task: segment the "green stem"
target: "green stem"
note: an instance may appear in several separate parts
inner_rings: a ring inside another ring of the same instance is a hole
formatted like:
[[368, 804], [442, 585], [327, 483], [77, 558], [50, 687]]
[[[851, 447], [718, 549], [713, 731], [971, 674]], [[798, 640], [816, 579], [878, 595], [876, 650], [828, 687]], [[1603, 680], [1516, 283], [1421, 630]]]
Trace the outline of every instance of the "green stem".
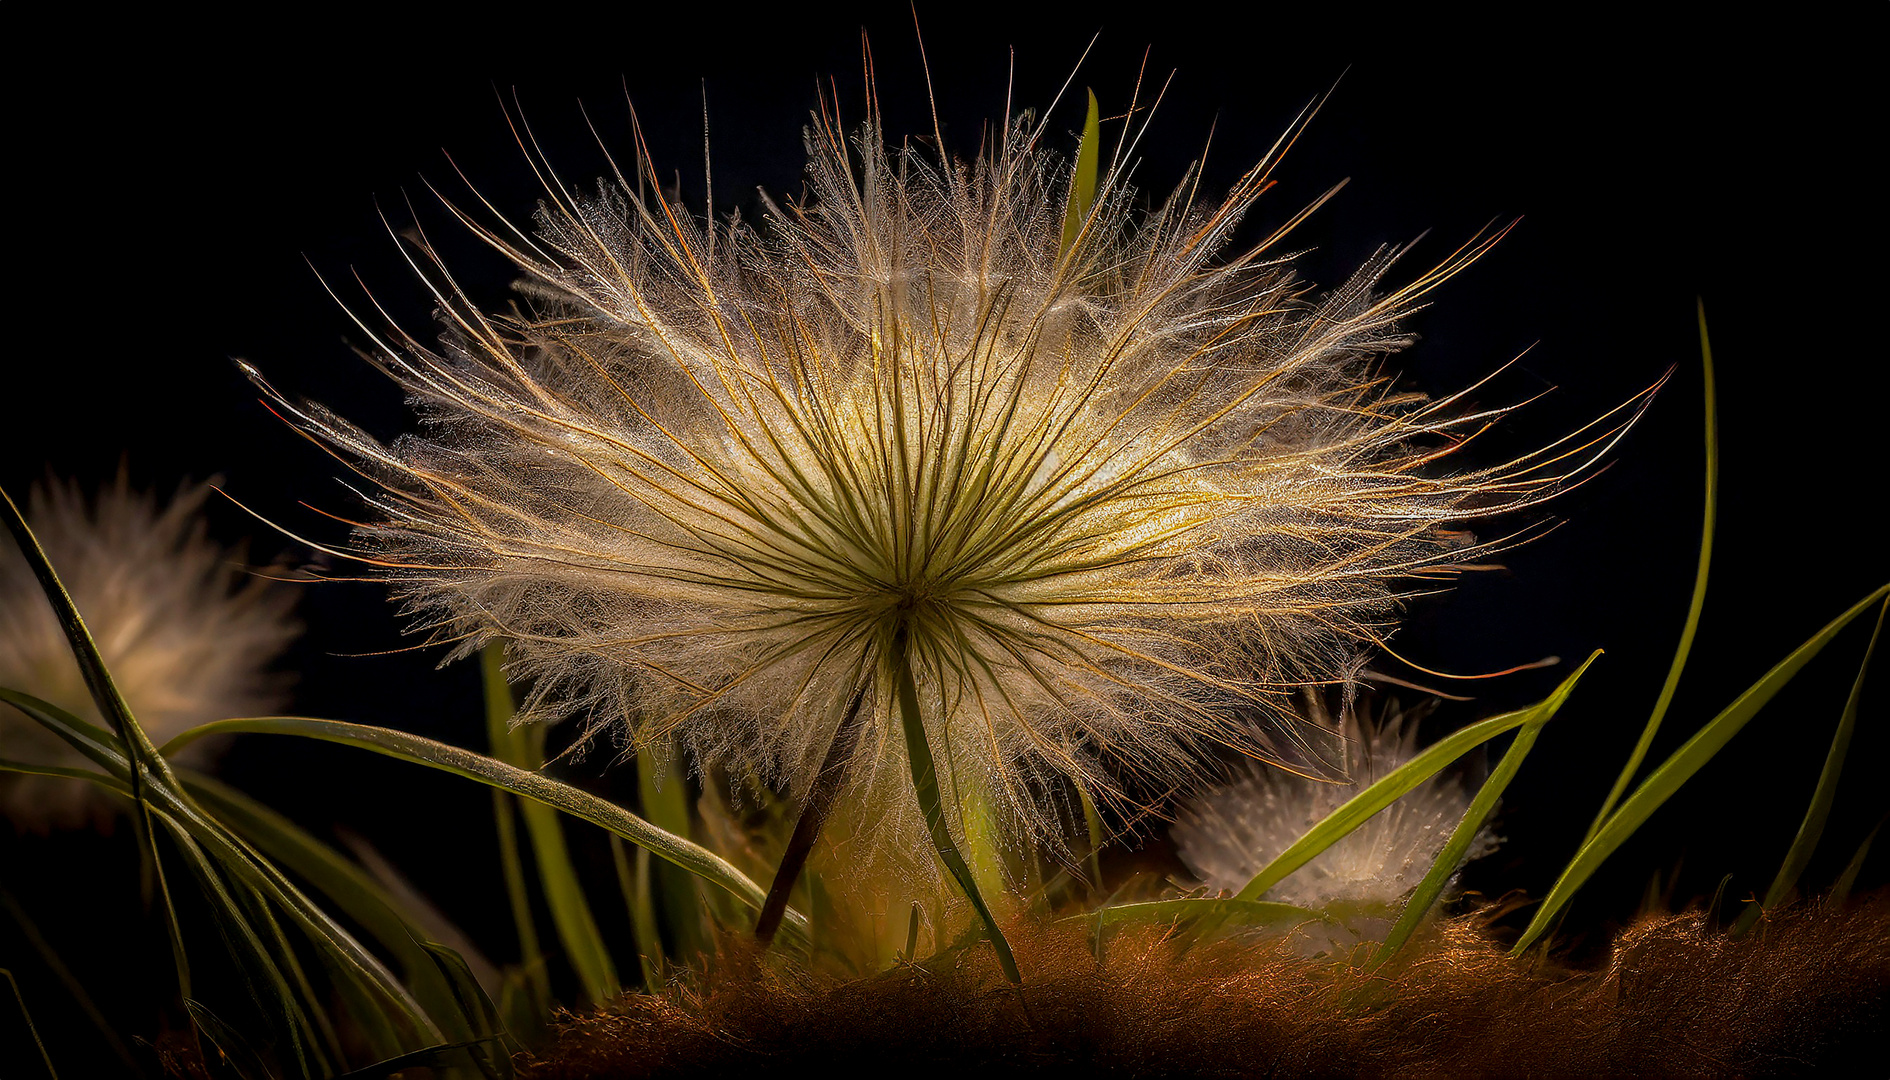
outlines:
[[973, 875], [952, 838], [944, 817], [935, 763], [927, 740], [912, 669], [909, 628], [903, 624], [895, 634], [892, 647], [896, 679], [896, 695], [914, 788], [930, 835], [939, 856], [970, 901], [986, 928], [1005, 976], [1014, 984], [1022, 984], [1021, 976], [1008, 943], [980, 892]]

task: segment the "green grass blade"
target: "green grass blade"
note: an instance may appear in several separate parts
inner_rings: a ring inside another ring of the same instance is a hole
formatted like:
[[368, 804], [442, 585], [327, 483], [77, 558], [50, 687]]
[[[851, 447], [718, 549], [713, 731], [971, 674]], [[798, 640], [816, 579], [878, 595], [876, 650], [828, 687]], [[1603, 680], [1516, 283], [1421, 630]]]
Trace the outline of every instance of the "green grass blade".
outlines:
[[0, 976], [4, 976], [11, 989], [23, 1022], [34, 1043], [46, 1072], [52, 1080], [58, 1080], [58, 1075], [51, 1058], [38, 1031], [17, 981], [10, 969], [0, 968]]
[[464, 1065], [469, 1061], [483, 1072], [485, 1068], [485, 1054], [500, 1041], [498, 1036], [489, 1036], [480, 1039], [430, 1046], [376, 1062], [358, 1069], [334, 1076], [331, 1080], [386, 1080], [408, 1069], [425, 1068], [436, 1071]]
[[1583, 843], [1590, 841], [1599, 831], [1640, 769], [1677, 689], [1695, 638], [1707, 590], [1716, 518], [1719, 463], [1716, 410], [1716, 383], [1703, 303], [1697, 307], [1704, 382], [1705, 489], [1702, 532], [1694, 587], [1679, 643], [1665, 681], [1647, 722], [1626, 764], [1618, 776], [1586, 834]]
[[[738, 869], [707, 849], [659, 829], [624, 808], [575, 787], [459, 747], [397, 730], [337, 721], [296, 717], [264, 717], [216, 721], [184, 732], [166, 743], [164, 753], [173, 753], [197, 739], [218, 734], [245, 733], [292, 735], [352, 746], [483, 783], [548, 806], [605, 829], [722, 888], [751, 909], [759, 910], [766, 893]], [[806, 917], [790, 909], [784, 922], [804, 943], [807, 928]]]
[[1890, 821], [1890, 814], [1886, 814], [1869, 832], [1859, 846], [1833, 886], [1830, 896], [1832, 904], [1841, 904], [1847, 899], [1866, 860], [1875, 839], [1886, 823]]
[[1446, 885], [1462, 865], [1477, 835], [1494, 811], [1503, 792], [1514, 778], [1542, 730], [1557, 710], [1553, 707], [1540, 710], [1518, 730], [1514, 741], [1490, 775], [1481, 786], [1447, 842], [1405, 905], [1392, 929], [1367, 963], [1374, 970], [1392, 959], [1403, 947], [1436, 902]]
[[504, 1027], [496, 1007], [479, 983], [466, 960], [459, 952], [439, 943], [427, 942], [422, 946], [437, 966], [438, 971], [453, 989], [459, 1011], [470, 1018], [474, 1036], [455, 1040], [450, 1045], [472, 1048], [471, 1056], [479, 1072], [489, 1080], [509, 1080], [514, 1074], [510, 1058], [503, 1046]]
[[275, 1074], [267, 1066], [262, 1055], [236, 1030], [220, 1018], [203, 1003], [193, 999], [186, 999], [185, 1006], [200, 1036], [209, 1042], [221, 1056], [224, 1063], [243, 1080], [274, 1080]]
[[277, 1025], [277, 1045], [286, 1043], [289, 1058], [299, 1076], [314, 1078], [334, 1071], [314, 1039], [315, 1026], [275, 960], [274, 952], [254, 929], [239, 902], [221, 878], [211, 857], [202, 850], [181, 822], [161, 810], [153, 810], [153, 818], [170, 833], [172, 841], [215, 909], [214, 921], [245, 982], [249, 998]]
[[[642, 747], [635, 758], [640, 805], [644, 815], [656, 827], [686, 839], [691, 839], [691, 820], [686, 779], [677, 767], [678, 751], [673, 737], [664, 737], [664, 745]], [[647, 876], [653, 919], [669, 930], [679, 955], [686, 959], [704, 950], [708, 942], [702, 919], [702, 903], [693, 879], [666, 865], [650, 866]]]
[[[520, 955], [520, 974], [535, 1016], [549, 1016], [553, 1005], [549, 978], [538, 936], [521, 855], [514, 798], [501, 788], [493, 787], [491, 795], [502, 869]], [[510, 689], [496, 663], [482, 654], [482, 671], [489, 743], [496, 753], [510, 741], [509, 721], [512, 715]]]
[[[540, 883], [555, 929], [588, 1000], [600, 1006], [622, 994], [613, 963], [584, 894], [563, 835], [561, 817], [554, 809], [534, 801], [519, 806], [529, 836]], [[502, 645], [496, 642], [483, 649], [481, 656], [489, 730], [495, 757], [522, 770], [535, 771], [543, 766], [543, 725], [512, 727], [513, 700], [502, 670]]]
[[1438, 741], [1371, 785], [1331, 813], [1267, 865], [1236, 895], [1236, 900], [1257, 901], [1276, 884], [1475, 747], [1506, 732], [1554, 714], [1601, 653], [1598, 649], [1541, 703], [1474, 723]]
[[1709, 761], [1785, 685], [1846, 626], [1890, 594], [1890, 585], [1885, 585], [1835, 619], [1768, 672], [1654, 770], [1595, 835], [1577, 851], [1511, 952], [1519, 955], [1543, 935], [1558, 912], [1595, 871], [1643, 822]]
[[[87, 722], [50, 703], [21, 692], [0, 688], [0, 702], [9, 703], [90, 759], [110, 771], [125, 796], [134, 802], [134, 819], [140, 823], [141, 868], [150, 873], [158, 889], [181, 999], [189, 1000], [192, 995], [190, 966], [162, 862], [159, 858], [150, 824], [148, 803], [137, 802], [139, 789], [133, 786], [124, 755], [111, 733]], [[52, 769], [9, 762], [14, 771], [30, 771], [95, 781], [96, 776], [83, 770]]]
[[1097, 808], [1085, 785], [1078, 780], [1075, 785], [1082, 813], [1088, 844], [1086, 859], [1090, 879], [1089, 884], [1092, 897], [1100, 895], [1104, 887], [1100, 863], [1101, 851], [1104, 841], [1104, 828]]
[[1281, 902], [1205, 897], [1179, 898], [1105, 906], [1090, 913], [1071, 918], [1093, 919], [1099, 927], [1150, 921], [1178, 922], [1207, 918], [1216, 926], [1224, 922], [1260, 925], [1279, 923], [1330, 922], [1330, 917], [1319, 911]]
[[[167, 768], [141, 727], [137, 724], [111, 676], [84, 621], [16, 504], [0, 487], [0, 520], [4, 521], [41, 586], [68, 641], [92, 697], [130, 759], [143, 762], [161, 777], [168, 777]], [[134, 771], [130, 781], [134, 800], [143, 803], [142, 778]]]
[[436, 962], [419, 940], [422, 936], [402, 911], [400, 902], [362, 869], [273, 810], [210, 777], [179, 768], [178, 775], [187, 792], [207, 810], [264, 854], [315, 888], [380, 945], [397, 964], [415, 998], [448, 1040], [464, 1040], [480, 1034], [459, 1006], [459, 998], [439, 972]]
[[911, 666], [908, 631], [903, 625], [894, 637], [893, 650], [896, 655], [896, 692], [911, 774], [917, 799], [938, 856], [969, 899], [986, 928], [1005, 976], [1014, 984], [1022, 984], [1021, 976], [1007, 940], [980, 892], [972, 871], [956, 847], [945, 820], [935, 764], [927, 739]]
[[[285, 910], [319, 945], [328, 950], [357, 977], [376, 987], [388, 1002], [406, 1014], [426, 1034], [437, 1040], [441, 1036], [420, 1006], [385, 966], [282, 875], [275, 867], [187, 798], [168, 769], [163, 782], [144, 785], [154, 815], [164, 816], [207, 847], [209, 855], [219, 865]], [[130, 768], [125, 756], [115, 745], [101, 740], [106, 733], [37, 698], [0, 688], [0, 701], [11, 703], [128, 784]], [[182, 939], [173, 917], [170, 922], [181, 978], [188, 978]], [[155, 864], [164, 888], [161, 862]], [[179, 737], [188, 743], [191, 732]], [[215, 724], [193, 730], [201, 733]]]
[[663, 986], [664, 954], [657, 925], [648, 852], [640, 847], [635, 850], [634, 864], [622, 839], [612, 834], [610, 838], [614, 869], [636, 939], [640, 972], [646, 993], [657, 993]]
[[1890, 605], [1879, 607], [1879, 616], [1830, 745], [1811, 801], [1782, 865], [1760, 905], [1748, 905], [1735, 926], [1735, 933], [1743, 933], [1765, 912], [1783, 905], [1799, 881], [1819, 842], [1835, 798], [1837, 784], [1855, 727], [1862, 690]]
[[1097, 192], [1100, 142], [1099, 127], [1099, 107], [1093, 91], [1089, 91], [1086, 118], [1072, 175], [1059, 252], [1060, 258], [1073, 248], [1087, 219]]

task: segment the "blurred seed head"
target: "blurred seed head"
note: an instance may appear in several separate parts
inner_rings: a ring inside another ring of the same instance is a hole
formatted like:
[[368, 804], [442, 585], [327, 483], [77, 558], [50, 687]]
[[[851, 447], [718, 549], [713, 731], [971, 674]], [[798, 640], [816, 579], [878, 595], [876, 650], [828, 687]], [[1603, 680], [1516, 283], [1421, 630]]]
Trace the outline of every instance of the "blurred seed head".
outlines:
[[[163, 507], [152, 493], [133, 492], [124, 473], [90, 501], [75, 482], [35, 485], [27, 506], [28, 522], [82, 616], [132, 713], [156, 744], [205, 721], [268, 713], [283, 702], [286, 679], [265, 669], [300, 631], [290, 614], [294, 592], [242, 571], [242, 555], [208, 539], [201, 513], [209, 486], [186, 485]], [[0, 685], [37, 696], [97, 725], [110, 726], [95, 706], [66, 638], [26, 560], [9, 541], [0, 552]], [[20, 827], [37, 830], [77, 825], [102, 815], [105, 805], [83, 781], [35, 776], [0, 777], [0, 810]], [[43, 764], [91, 768], [91, 762], [20, 712], [0, 707], [0, 756]], [[183, 753], [202, 755], [197, 744]]]
[[1479, 552], [1454, 525], [1536, 502], [1579, 467], [1579, 439], [1494, 468], [1452, 468], [1446, 452], [1498, 415], [1395, 390], [1379, 362], [1406, 343], [1395, 322], [1495, 240], [1484, 236], [1400, 288], [1380, 288], [1399, 251], [1384, 249], [1338, 289], [1315, 293], [1274, 250], [1284, 228], [1256, 248], [1221, 257], [1278, 160], [1270, 155], [1217, 203], [1200, 201], [1194, 180], [1149, 208], [1127, 184], [1128, 131], [1072, 244], [1063, 241], [1071, 171], [1029, 119], [1004, 124], [983, 155], [969, 162], [887, 145], [874, 115], [852, 136], [825, 106], [807, 131], [808, 189], [801, 202], [768, 205], [761, 227], [696, 217], [664, 195], [648, 161], [580, 196], [535, 158], [548, 187], [532, 233], [453, 211], [524, 272], [524, 307], [488, 315], [457, 289], [423, 237], [413, 251], [446, 325], [439, 344], [372, 327], [372, 359], [411, 395], [423, 427], [388, 446], [321, 406], [276, 401], [373, 481], [352, 553], [379, 567], [418, 626], [466, 655], [494, 637], [506, 639], [511, 672], [534, 683], [527, 710], [539, 719], [578, 715], [636, 745], [674, 731], [702, 762], [725, 763], [797, 795], [808, 791], [854, 688], [871, 685], [871, 716], [846, 768], [886, 822], [918, 822], [892, 695], [895, 634], [907, 627], [929, 733], [951, 801], [989, 798], [1016, 835], [1051, 835], [1073, 780], [1105, 804], [1138, 782], [1160, 790], [1194, 784], [1211, 753], [1229, 745], [1263, 760], [1333, 758], [1289, 705], [1296, 687], [1346, 681], [1394, 623], [1402, 595]]
[[[1181, 862], [1202, 882], [1215, 891], [1237, 892], [1301, 836], [1372, 783], [1416, 756], [1417, 716], [1391, 703], [1377, 722], [1361, 719], [1357, 707], [1345, 708], [1338, 728], [1345, 741], [1347, 779], [1335, 784], [1242, 760], [1228, 781], [1184, 805], [1170, 834]], [[1469, 807], [1472, 796], [1460, 778], [1445, 773], [1426, 781], [1270, 889], [1267, 898], [1316, 910], [1342, 906], [1350, 911], [1365, 910], [1382, 917], [1419, 884]], [[1486, 826], [1477, 833], [1465, 861], [1493, 853], [1501, 840]]]

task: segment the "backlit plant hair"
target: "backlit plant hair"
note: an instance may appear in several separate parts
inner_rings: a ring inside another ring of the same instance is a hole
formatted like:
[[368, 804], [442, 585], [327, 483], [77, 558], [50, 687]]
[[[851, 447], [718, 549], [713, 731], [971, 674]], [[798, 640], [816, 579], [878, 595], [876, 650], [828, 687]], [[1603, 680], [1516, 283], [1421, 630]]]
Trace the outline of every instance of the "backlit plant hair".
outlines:
[[[749, 769], [801, 802], [806, 843], [841, 789], [871, 800], [891, 843], [927, 835], [984, 914], [958, 853], [964, 807], [985, 807], [1013, 839], [1055, 839], [1058, 797], [1120, 801], [1130, 779], [1158, 790], [1192, 787], [1224, 748], [1305, 769], [1335, 759], [1292, 719], [1294, 688], [1347, 681], [1392, 625], [1403, 590], [1508, 540], [1471, 544], [1454, 525], [1544, 499], [1609, 439], [1579, 434], [1497, 467], [1451, 469], [1447, 454], [1502, 413], [1396, 390], [1379, 361], [1408, 342], [1396, 321], [1502, 235], [1481, 235], [1405, 285], [1380, 291], [1402, 249], [1383, 248], [1338, 289], [1315, 294], [1274, 251], [1304, 210], [1251, 248], [1219, 258], [1311, 110], [1217, 203], [1198, 203], [1198, 175], [1150, 207], [1127, 184], [1135, 127], [1099, 166], [1093, 98], [1087, 138], [1074, 165], [1043, 147], [1046, 124], [1007, 118], [989, 149], [969, 162], [888, 146], [873, 111], [853, 136], [825, 103], [807, 132], [808, 193], [792, 205], [768, 202], [762, 228], [694, 216], [660, 191], [647, 152], [588, 197], [571, 191], [531, 146], [546, 191], [533, 234], [453, 211], [526, 274], [524, 310], [482, 313], [421, 237], [412, 263], [435, 296], [447, 331], [438, 345], [368, 327], [374, 359], [412, 398], [424, 428], [387, 446], [325, 408], [277, 399], [304, 428], [354, 461], [375, 483], [352, 553], [376, 565], [422, 628], [467, 654], [501, 637], [536, 719], [581, 715], [646, 749], [673, 732], [704, 766]], [[791, 845], [776, 890], [798, 870]]]

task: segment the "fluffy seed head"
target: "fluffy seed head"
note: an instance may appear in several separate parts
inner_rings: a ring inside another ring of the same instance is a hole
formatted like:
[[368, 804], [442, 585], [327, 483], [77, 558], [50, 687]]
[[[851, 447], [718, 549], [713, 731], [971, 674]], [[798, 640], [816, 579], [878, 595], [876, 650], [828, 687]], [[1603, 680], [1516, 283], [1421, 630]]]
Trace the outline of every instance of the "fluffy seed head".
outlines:
[[1543, 497], [1557, 479], [1554, 453], [1479, 471], [1452, 471], [1439, 456], [1491, 417], [1392, 389], [1378, 362], [1405, 342], [1394, 321], [1491, 242], [1480, 240], [1402, 288], [1378, 290], [1397, 252], [1385, 249], [1340, 288], [1316, 295], [1266, 243], [1221, 259], [1231, 234], [1268, 181], [1270, 156], [1217, 204], [1200, 205], [1193, 183], [1147, 208], [1113, 166], [1066, 243], [1071, 171], [1027, 121], [1006, 124], [989, 151], [968, 163], [887, 148], [872, 116], [852, 140], [825, 109], [808, 130], [807, 194], [791, 206], [770, 203], [761, 228], [694, 217], [660, 194], [650, 164], [579, 196], [536, 159], [548, 188], [532, 235], [454, 211], [523, 270], [526, 310], [482, 314], [422, 243], [417, 262], [438, 299], [447, 331], [438, 346], [374, 331], [376, 361], [412, 396], [425, 429], [387, 446], [319, 406], [284, 403], [310, 431], [354, 457], [377, 486], [355, 552], [379, 565], [421, 625], [466, 651], [501, 636], [538, 717], [584, 714], [641, 744], [673, 731], [698, 755], [805, 793], [856, 687], [868, 687], [868, 723], [846, 763], [851, 788], [883, 792], [887, 818], [915, 819], [893, 694], [893, 643], [907, 634], [928, 733], [949, 788], [982, 790], [1023, 832], [1050, 832], [1052, 794], [1078, 780], [1105, 801], [1136, 777], [1160, 787], [1190, 782], [1208, 753], [1228, 744], [1266, 759], [1306, 756], [1286, 699], [1295, 687], [1350, 678], [1414, 575], [1448, 572], [1465, 551], [1454, 522]]
[[[134, 715], [156, 744], [201, 722], [270, 712], [281, 702], [284, 682], [264, 670], [300, 630], [289, 614], [295, 596], [265, 579], [243, 576], [237, 555], [208, 539], [200, 513], [209, 487], [187, 485], [161, 509], [152, 493], [133, 493], [124, 474], [90, 503], [75, 483], [35, 486], [29, 498], [27, 520], [87, 624], [106, 666]], [[0, 685], [32, 694], [94, 723], [104, 725], [68, 643], [24, 557], [8, 542], [0, 552]], [[0, 810], [20, 825], [35, 828], [80, 823], [95, 807], [86, 784], [65, 779], [15, 775], [0, 784]], [[77, 752], [16, 710], [0, 707], [0, 756], [43, 764], [90, 766]]]
[[[1325, 782], [1242, 761], [1229, 782], [1197, 797], [1183, 808], [1171, 833], [1178, 857], [1197, 878], [1216, 891], [1236, 892], [1311, 828], [1366, 787], [1416, 755], [1416, 718], [1391, 706], [1380, 722], [1360, 721], [1357, 709], [1346, 709], [1339, 727], [1346, 743], [1347, 782]], [[1468, 808], [1472, 796], [1457, 778], [1439, 775], [1420, 785], [1271, 889], [1268, 898], [1318, 910], [1339, 905], [1385, 910], [1418, 885]], [[1486, 826], [1474, 838], [1466, 862], [1493, 853], [1500, 841]]]

